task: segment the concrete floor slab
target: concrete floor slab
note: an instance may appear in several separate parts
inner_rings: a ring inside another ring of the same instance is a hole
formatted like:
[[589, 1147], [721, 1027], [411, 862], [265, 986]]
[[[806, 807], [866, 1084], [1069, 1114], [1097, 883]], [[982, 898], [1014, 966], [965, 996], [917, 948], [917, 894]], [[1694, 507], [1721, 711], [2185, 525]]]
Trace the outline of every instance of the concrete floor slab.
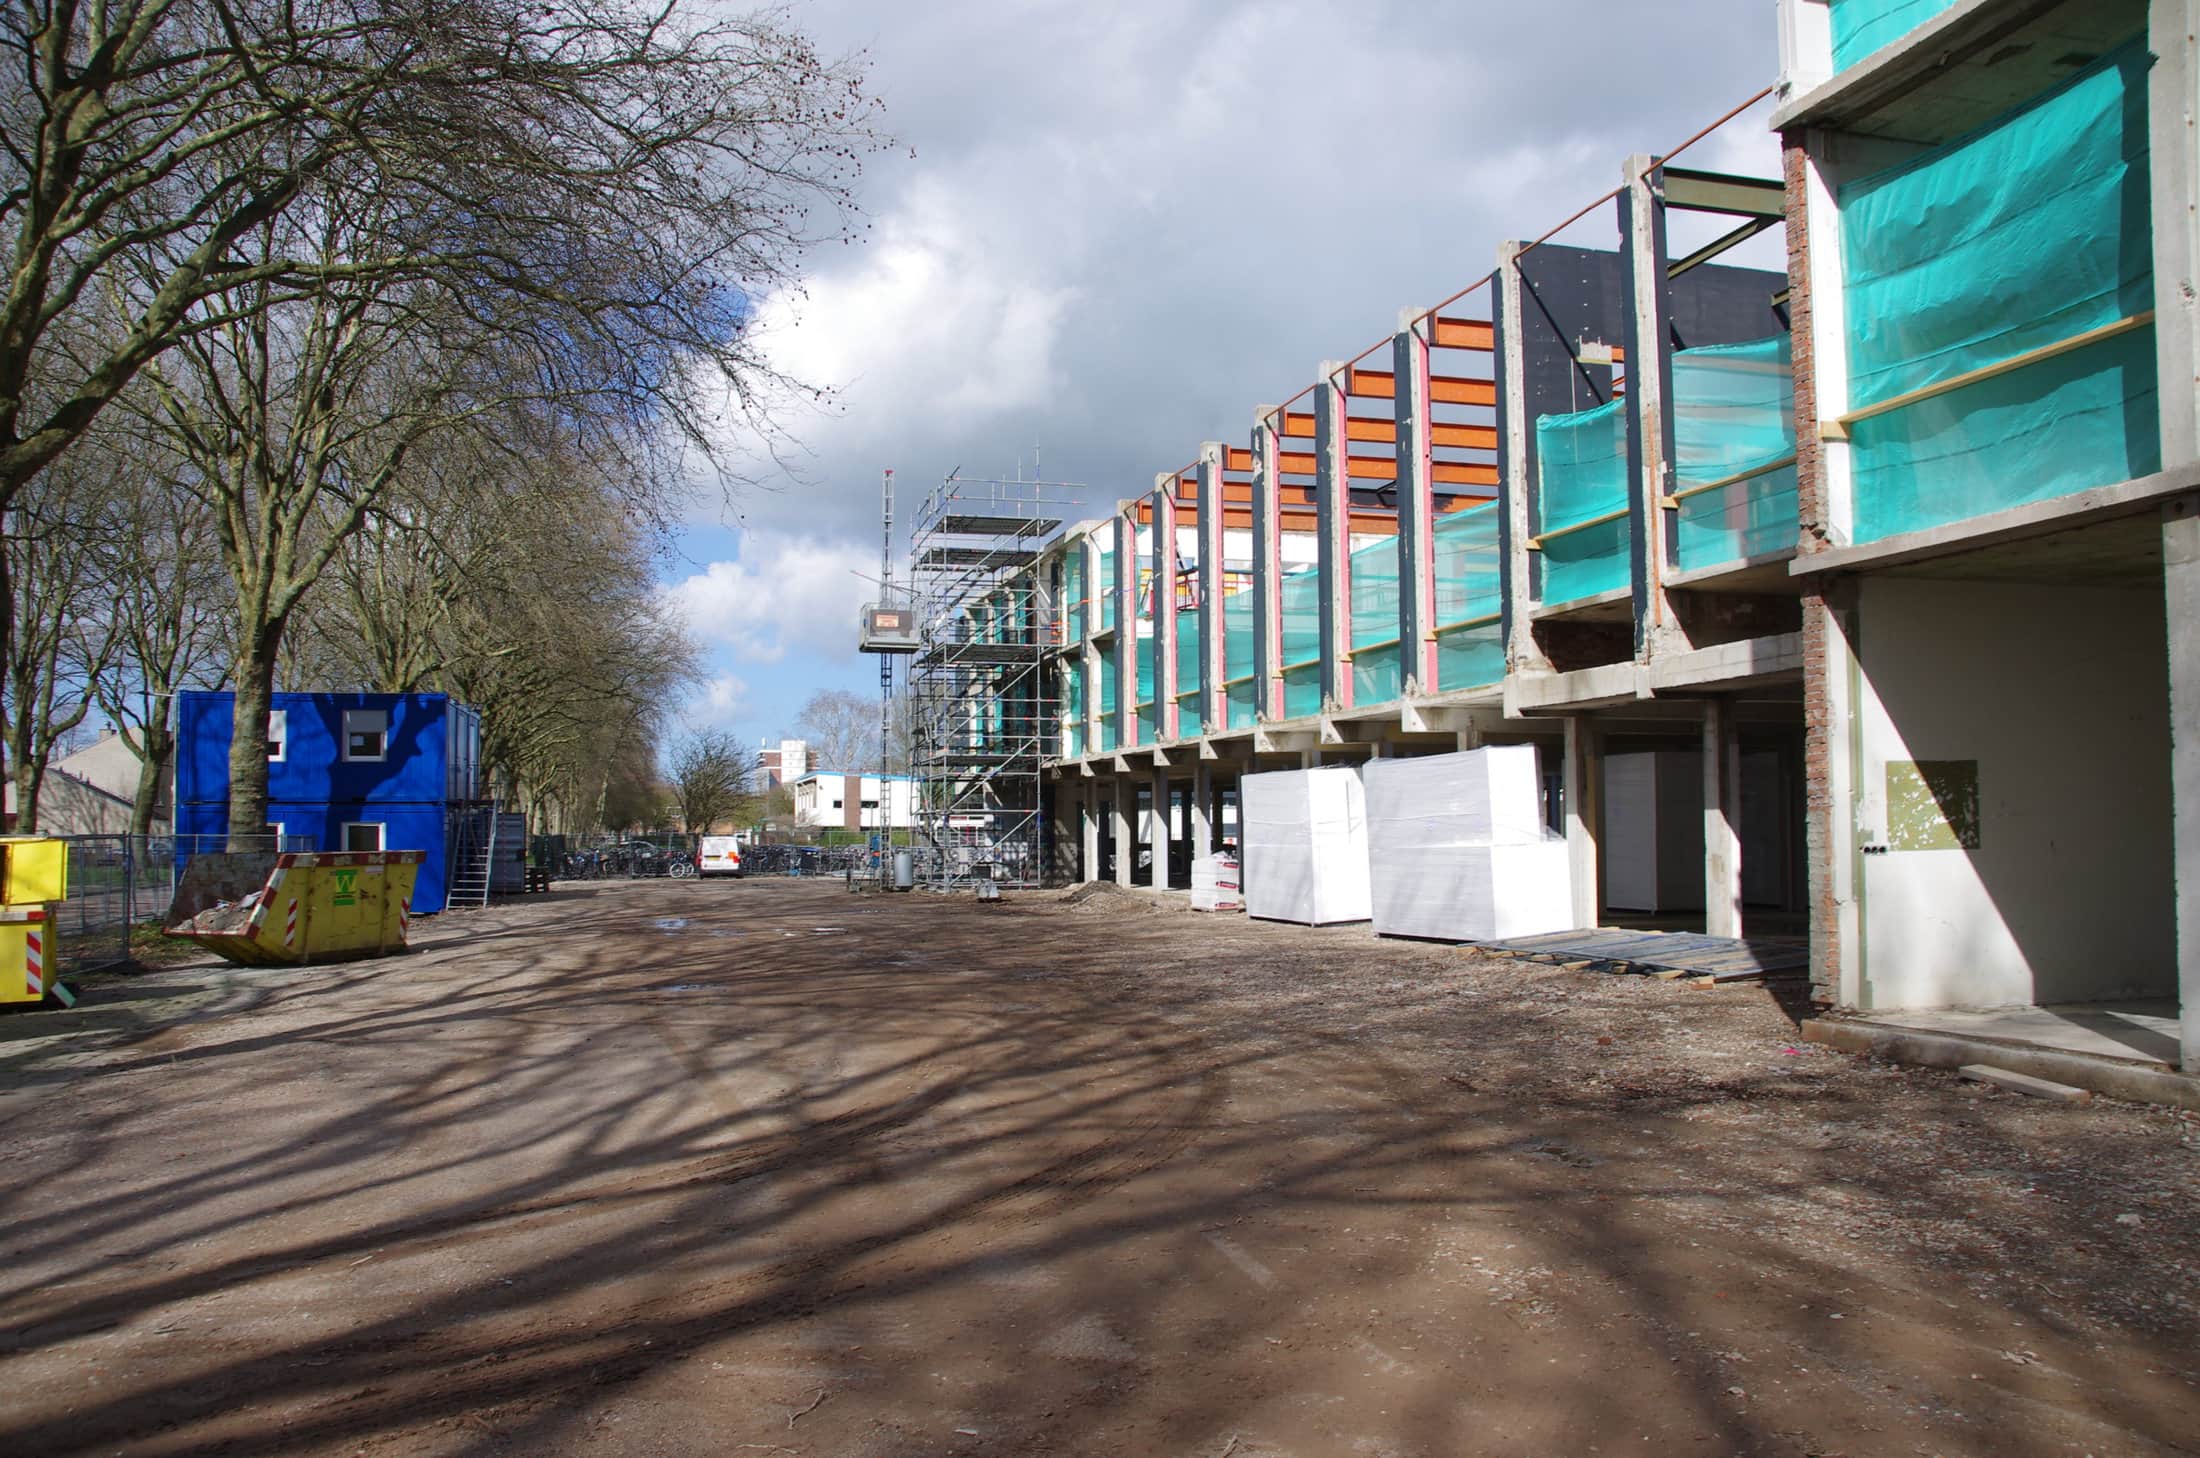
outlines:
[[1971, 1011], [1959, 1010], [1868, 1014], [1869, 1022], [1923, 1031], [2033, 1045], [2071, 1052], [2145, 1062], [2175, 1069], [2179, 1056], [2178, 1005], [2171, 999], [2132, 1002], [2051, 1005]]

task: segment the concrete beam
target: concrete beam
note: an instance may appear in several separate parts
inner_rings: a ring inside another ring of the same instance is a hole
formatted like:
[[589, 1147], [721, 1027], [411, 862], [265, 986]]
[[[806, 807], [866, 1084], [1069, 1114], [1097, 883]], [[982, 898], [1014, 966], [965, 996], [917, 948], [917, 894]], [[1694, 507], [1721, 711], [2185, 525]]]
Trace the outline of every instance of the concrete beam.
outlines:
[[2156, 510], [2168, 499], [2200, 488], [2200, 462], [2188, 461], [2158, 473], [1995, 512], [1954, 523], [1896, 535], [1863, 545], [1831, 547], [1798, 557], [1790, 566], [1791, 575], [1802, 577], [1826, 573], [1879, 569], [1939, 558]]
[[1648, 665], [1646, 679], [1651, 693], [1664, 694], [1708, 687], [1735, 689], [1752, 680], [1768, 680], [1799, 675], [1804, 667], [1802, 636], [1799, 632], [1765, 636], [1660, 656]]
[[1262, 726], [1254, 731], [1253, 748], [1254, 754], [1296, 754], [1315, 750], [1319, 743], [1319, 730], [1312, 728], [1286, 729], [1273, 729]]
[[1642, 665], [1632, 661], [1557, 673], [1517, 673], [1509, 675], [1505, 686], [1505, 716], [1511, 719], [1538, 712], [1574, 711], [1616, 705], [1650, 697]]

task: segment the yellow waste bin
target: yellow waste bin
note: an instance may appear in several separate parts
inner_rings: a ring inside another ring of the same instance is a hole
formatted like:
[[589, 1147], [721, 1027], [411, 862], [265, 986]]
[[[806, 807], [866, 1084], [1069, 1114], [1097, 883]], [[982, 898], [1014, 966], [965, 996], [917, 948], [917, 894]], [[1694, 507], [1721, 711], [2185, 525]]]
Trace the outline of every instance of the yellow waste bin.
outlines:
[[0, 1005], [40, 1004], [52, 994], [65, 1002], [73, 1000], [58, 980], [59, 959], [48, 905], [66, 898], [68, 863], [66, 842], [54, 838], [23, 836], [0, 837]]
[[[423, 850], [380, 852], [292, 853], [273, 855], [206, 855], [193, 857], [178, 888], [165, 929], [167, 935], [192, 940], [232, 962], [250, 965], [296, 964], [381, 955], [406, 949], [409, 926], [409, 904], [425, 854]], [[231, 899], [223, 894], [263, 875], [264, 883]]]

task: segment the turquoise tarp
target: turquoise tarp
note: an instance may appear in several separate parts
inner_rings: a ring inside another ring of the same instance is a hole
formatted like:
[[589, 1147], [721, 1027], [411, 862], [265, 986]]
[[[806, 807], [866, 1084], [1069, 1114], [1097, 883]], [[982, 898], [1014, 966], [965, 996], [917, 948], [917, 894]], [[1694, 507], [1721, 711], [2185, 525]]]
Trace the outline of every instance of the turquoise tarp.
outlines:
[[[1984, 128], [1840, 190], [1852, 411], [2138, 315], [2153, 303], [2146, 107], [2146, 51], [2136, 43], [2121, 47], [2051, 91]], [[2139, 327], [1852, 425], [1854, 537], [1868, 541], [2149, 473], [2160, 461], [2152, 328]]]
[[1377, 705], [1398, 699], [1402, 686], [1402, 658], [1399, 648], [1400, 571], [1397, 539], [1385, 537], [1352, 551], [1349, 572], [1352, 619], [1353, 689], [1355, 705]]
[[1956, 0], [1829, 0], [1834, 70], [1839, 72], [1903, 36], [1952, 6]]
[[1499, 548], [1500, 509], [1494, 501], [1447, 514], [1436, 521], [1433, 531], [1435, 590], [1434, 626], [1437, 640], [1438, 688], [1446, 690], [1484, 686], [1502, 681], [1505, 666], [1501, 627], [1501, 556]]
[[[1770, 339], [1677, 351], [1670, 357], [1675, 443], [1674, 491], [1679, 500], [1676, 545], [1678, 566], [1687, 571], [1795, 547], [1799, 528], [1790, 340], [1784, 334]], [[1755, 473], [1714, 490], [1697, 489], [1745, 473]]]
[[1586, 411], [1539, 417], [1536, 423], [1539, 489], [1541, 585], [1540, 602], [1561, 605], [1629, 584], [1631, 532], [1627, 515], [1628, 477], [1625, 402], [1623, 397]]

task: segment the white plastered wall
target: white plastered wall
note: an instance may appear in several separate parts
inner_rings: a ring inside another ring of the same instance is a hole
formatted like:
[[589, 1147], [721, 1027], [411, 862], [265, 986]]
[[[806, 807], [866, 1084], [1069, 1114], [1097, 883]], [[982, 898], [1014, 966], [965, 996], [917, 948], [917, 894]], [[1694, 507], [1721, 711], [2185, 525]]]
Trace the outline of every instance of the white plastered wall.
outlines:
[[[2160, 591], [1880, 578], [1863, 583], [1859, 608], [1855, 810], [1864, 891], [1862, 1008], [1982, 1007], [2175, 995], [2165, 643]], [[1975, 761], [1978, 813], [1977, 849], [1889, 849], [1889, 761]]]

